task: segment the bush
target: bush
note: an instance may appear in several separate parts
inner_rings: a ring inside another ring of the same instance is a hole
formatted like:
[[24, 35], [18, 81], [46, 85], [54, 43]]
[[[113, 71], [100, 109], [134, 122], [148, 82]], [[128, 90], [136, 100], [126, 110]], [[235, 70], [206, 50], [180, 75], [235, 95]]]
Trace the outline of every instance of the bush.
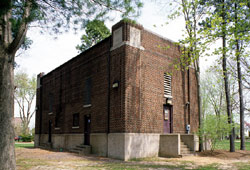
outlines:
[[32, 136], [30, 135], [21, 135], [22, 142], [31, 142], [32, 140]]
[[215, 115], [209, 114], [205, 117], [201, 130], [200, 128], [198, 134], [203, 140], [205, 139], [210, 145], [212, 151], [214, 150], [218, 140], [221, 140], [222, 136], [225, 136], [231, 133], [232, 126], [228, 124], [228, 120], [226, 115], [217, 116]]

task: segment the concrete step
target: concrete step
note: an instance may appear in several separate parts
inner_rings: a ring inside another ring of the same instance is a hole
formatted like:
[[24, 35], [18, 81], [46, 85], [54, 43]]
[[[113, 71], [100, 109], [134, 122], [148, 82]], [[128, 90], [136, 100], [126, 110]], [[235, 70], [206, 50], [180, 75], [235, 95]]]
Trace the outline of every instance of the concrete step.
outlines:
[[182, 151], [190, 151], [190, 149], [188, 148], [181, 148]]
[[83, 155], [89, 155], [91, 152], [91, 146], [90, 145], [86, 145], [80, 144], [82, 145], [79, 145], [69, 150], [70, 152], [77, 153]]
[[181, 142], [181, 149], [180, 147], [181, 151], [181, 155], [183, 156], [187, 156], [192, 155], [192, 153], [187, 145], [184, 144], [184, 142]]
[[181, 151], [181, 154], [191, 154], [191, 152], [189, 151]]
[[181, 145], [181, 148], [187, 148], [189, 147], [185, 145]]

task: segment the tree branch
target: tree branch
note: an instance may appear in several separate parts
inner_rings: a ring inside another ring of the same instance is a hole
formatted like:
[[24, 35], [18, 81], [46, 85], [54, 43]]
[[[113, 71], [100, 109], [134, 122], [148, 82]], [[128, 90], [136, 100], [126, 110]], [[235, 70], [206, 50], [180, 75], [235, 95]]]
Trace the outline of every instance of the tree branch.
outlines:
[[12, 61], [15, 61], [13, 60], [15, 55], [14, 55], [16, 52], [20, 47], [23, 42], [27, 32], [28, 28], [28, 17], [29, 19], [32, 3], [32, 1], [31, 0], [27, 0], [24, 7], [23, 15], [21, 23], [16, 36], [9, 46], [8, 47], [8, 53], [12, 55]]

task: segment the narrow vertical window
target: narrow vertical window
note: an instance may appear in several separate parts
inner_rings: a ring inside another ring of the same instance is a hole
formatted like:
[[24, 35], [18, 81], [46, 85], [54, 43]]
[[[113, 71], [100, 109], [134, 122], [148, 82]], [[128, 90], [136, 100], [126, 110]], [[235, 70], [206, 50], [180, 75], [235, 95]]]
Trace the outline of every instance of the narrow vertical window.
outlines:
[[53, 94], [51, 93], [49, 93], [49, 113], [52, 113], [53, 112], [54, 98]]
[[171, 79], [172, 79], [171, 75], [167, 74], [169, 73], [164, 73], [164, 97], [168, 98], [172, 98], [172, 94], [171, 83]]
[[84, 92], [85, 90], [84, 101], [84, 106], [88, 106], [91, 105], [91, 89], [92, 83], [91, 76], [89, 79], [88, 77], [85, 81], [85, 88]]
[[79, 113], [75, 113], [74, 115], [73, 113], [73, 127], [78, 127], [79, 125]]

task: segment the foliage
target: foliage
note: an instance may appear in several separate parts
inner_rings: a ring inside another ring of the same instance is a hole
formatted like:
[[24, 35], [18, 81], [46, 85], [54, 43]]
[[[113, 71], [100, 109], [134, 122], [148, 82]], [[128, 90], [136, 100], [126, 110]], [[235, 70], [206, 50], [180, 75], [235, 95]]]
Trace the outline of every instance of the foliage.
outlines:
[[22, 142], [31, 142], [32, 140], [32, 135], [28, 134], [25, 134], [21, 135], [21, 138]]
[[203, 121], [203, 125], [202, 128], [199, 129], [198, 135], [202, 137], [202, 139], [209, 143], [212, 151], [215, 149], [217, 143], [221, 138], [221, 136], [224, 136], [229, 135], [232, 127], [233, 126], [227, 123], [228, 121], [227, 116], [223, 115], [217, 116], [213, 114], [209, 114], [207, 115], [206, 115]]
[[22, 72], [18, 72], [15, 76], [15, 100], [19, 107], [19, 115], [22, 121], [22, 133], [25, 134], [29, 134], [29, 126], [28, 128], [31, 119], [33, 116], [35, 112], [34, 108], [32, 111], [32, 104], [35, 98], [36, 92], [36, 79], [34, 76], [31, 78], [29, 78], [27, 73], [20, 71]]
[[105, 26], [104, 21], [96, 20], [91, 21], [87, 22], [85, 30], [86, 34], [81, 36], [81, 45], [77, 45], [76, 48], [79, 52], [83, 52], [84, 51], [101, 41], [109, 36], [110, 36], [110, 32], [108, 28]]
[[[233, 72], [237, 72], [236, 76], [235, 76], [238, 82], [239, 103], [240, 123], [241, 128], [240, 132], [243, 134], [244, 132], [244, 97], [242, 85], [242, 80], [241, 61], [244, 56], [246, 52], [247, 47], [250, 41], [250, 30], [249, 28], [250, 24], [249, 20], [250, 14], [249, 9], [249, 2], [246, 0], [219, 0], [213, 1], [209, 0], [200, 2], [211, 9], [209, 14], [206, 18], [201, 24], [203, 33], [206, 38], [214, 41], [218, 39], [222, 38], [223, 46], [218, 48], [214, 51], [214, 55], [221, 55], [222, 64], [223, 68], [223, 73], [225, 84], [225, 89], [227, 105], [227, 111], [229, 119], [229, 123], [232, 123], [231, 114], [232, 116], [232, 109], [230, 93], [230, 88], [228, 84], [230, 71], [228, 65], [228, 59], [230, 55], [232, 61], [236, 61], [237, 68], [232, 70], [232, 74]], [[244, 150], [244, 135], [242, 135], [241, 143], [242, 145], [241, 149]], [[231, 144], [233, 144], [233, 138], [234, 134], [232, 132], [232, 136], [230, 136]], [[230, 147], [230, 151], [234, 151], [233, 147]]]

